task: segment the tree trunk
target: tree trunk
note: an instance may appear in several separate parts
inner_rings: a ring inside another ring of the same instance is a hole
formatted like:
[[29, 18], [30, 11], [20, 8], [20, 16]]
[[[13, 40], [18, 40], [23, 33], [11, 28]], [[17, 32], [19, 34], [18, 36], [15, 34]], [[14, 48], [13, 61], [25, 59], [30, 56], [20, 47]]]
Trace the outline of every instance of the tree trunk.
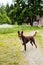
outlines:
[[33, 17], [31, 17], [31, 20], [30, 25], [33, 26]]

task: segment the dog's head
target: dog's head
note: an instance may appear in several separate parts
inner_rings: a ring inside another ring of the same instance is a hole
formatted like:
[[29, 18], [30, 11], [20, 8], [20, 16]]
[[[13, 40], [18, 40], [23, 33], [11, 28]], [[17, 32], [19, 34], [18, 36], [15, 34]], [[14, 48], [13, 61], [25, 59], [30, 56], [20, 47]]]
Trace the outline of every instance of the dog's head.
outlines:
[[23, 30], [22, 32], [18, 31], [18, 37], [21, 39], [23, 35]]

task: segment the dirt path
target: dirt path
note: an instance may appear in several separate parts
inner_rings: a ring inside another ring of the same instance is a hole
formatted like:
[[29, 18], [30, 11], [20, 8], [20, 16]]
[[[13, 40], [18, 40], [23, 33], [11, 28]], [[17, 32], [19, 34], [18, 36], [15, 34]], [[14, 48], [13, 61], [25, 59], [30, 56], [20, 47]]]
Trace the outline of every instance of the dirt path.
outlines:
[[36, 45], [39, 47], [37, 48], [35, 48], [34, 44], [32, 47], [30, 43], [28, 43], [27, 46], [27, 51], [26, 52], [22, 52], [25, 57], [25, 58], [29, 63], [31, 65], [43, 65], [43, 54], [40, 49], [39, 46], [40, 45]]

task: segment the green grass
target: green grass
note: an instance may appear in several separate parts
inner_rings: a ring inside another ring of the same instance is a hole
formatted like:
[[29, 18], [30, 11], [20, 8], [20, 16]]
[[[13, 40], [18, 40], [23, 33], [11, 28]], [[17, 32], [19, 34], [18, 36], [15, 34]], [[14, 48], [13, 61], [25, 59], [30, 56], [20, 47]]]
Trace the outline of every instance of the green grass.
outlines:
[[36, 39], [37, 38], [36, 40], [38, 41], [39, 45], [41, 45], [42, 47], [43, 43], [43, 37], [39, 34], [43, 34], [43, 28], [41, 27], [32, 27], [23, 25], [19, 26], [17, 25], [16, 27], [16, 25], [12, 28], [4, 28], [0, 29], [0, 65], [29, 65], [29, 62], [26, 61], [25, 56], [24, 57], [21, 51], [21, 47], [22, 47], [19, 41], [18, 35], [17, 32], [18, 30], [22, 31], [22, 29], [25, 33], [36, 30], [39, 30], [41, 32], [37, 33]]
[[[13, 35], [10, 34], [9, 36], [7, 33], [6, 35], [0, 35], [0, 65], [24, 65], [27, 64], [27, 62], [25, 62], [26, 60], [24, 58], [21, 52], [21, 45], [18, 38], [17, 37], [13, 36], [14, 34]], [[11, 35], [11, 36], [10, 35]]]
[[22, 31], [20, 30], [27, 31], [38, 30], [42, 29], [41, 30], [43, 29], [43, 27], [36, 27], [32, 26], [34, 27], [22, 25], [17, 26], [19, 25], [16, 25], [11, 28], [1, 28], [0, 30], [0, 34], [4, 34], [11, 33], [15, 33], [19, 30]]
[[38, 43], [42, 49], [43, 47], [43, 30], [39, 30], [39, 33], [38, 33], [36, 38], [38, 42]]

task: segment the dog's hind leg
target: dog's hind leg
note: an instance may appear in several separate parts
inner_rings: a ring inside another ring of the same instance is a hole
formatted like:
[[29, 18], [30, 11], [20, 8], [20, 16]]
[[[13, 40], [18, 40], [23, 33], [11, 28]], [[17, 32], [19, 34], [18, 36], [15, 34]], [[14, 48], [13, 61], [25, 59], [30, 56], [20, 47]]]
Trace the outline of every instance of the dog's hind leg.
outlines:
[[37, 46], [35, 42], [35, 40], [33, 40], [33, 42], [36, 48], [37, 48]]
[[30, 44], [33, 46], [32, 40], [31, 42], [30, 40]]

